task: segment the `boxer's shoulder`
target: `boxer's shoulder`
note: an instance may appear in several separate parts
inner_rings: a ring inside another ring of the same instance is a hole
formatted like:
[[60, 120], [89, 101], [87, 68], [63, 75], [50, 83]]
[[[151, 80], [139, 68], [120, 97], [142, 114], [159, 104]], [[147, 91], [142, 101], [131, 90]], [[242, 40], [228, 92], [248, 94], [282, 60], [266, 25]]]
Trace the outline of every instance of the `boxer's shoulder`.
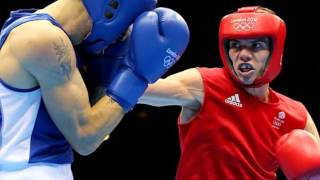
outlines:
[[56, 58], [56, 56], [63, 56], [64, 54], [73, 52], [73, 48], [72, 44], [70, 40], [63, 30], [53, 25], [47, 21], [35, 21], [23, 24], [13, 29], [8, 38], [6, 44], [10, 45], [10, 50], [17, 58], [25, 63], [29, 63], [35, 61], [41, 61], [41, 59]]

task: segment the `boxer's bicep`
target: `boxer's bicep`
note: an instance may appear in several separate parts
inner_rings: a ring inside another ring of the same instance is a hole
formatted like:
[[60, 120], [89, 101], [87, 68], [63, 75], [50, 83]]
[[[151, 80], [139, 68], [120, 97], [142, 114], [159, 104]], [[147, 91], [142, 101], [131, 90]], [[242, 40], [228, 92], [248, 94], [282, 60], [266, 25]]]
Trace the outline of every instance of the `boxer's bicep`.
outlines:
[[[71, 42], [63, 35], [57, 34], [46, 36], [40, 39], [28, 39], [23, 52], [19, 57], [25, 69], [32, 74], [37, 81], [40, 87], [43, 100], [47, 110], [54, 123], [66, 138], [73, 146], [77, 146], [75, 142], [79, 141], [81, 138], [81, 124], [85, 124], [86, 120], [85, 117], [86, 111], [90, 109], [88, 94], [84, 83], [76, 66], [76, 59]], [[23, 46], [22, 42], [19, 46]]]
[[35, 78], [40, 86], [42, 97], [47, 110], [50, 116], [58, 128], [75, 150], [81, 154], [88, 154], [94, 151], [99, 145], [103, 141], [104, 137], [112, 131], [122, 118], [124, 112], [120, 106], [110, 98], [106, 96], [102, 98], [97, 104], [92, 107], [90, 105], [87, 90], [83, 80], [76, 66], [76, 59], [72, 44], [66, 35], [57, 33], [60, 35], [38, 40], [34, 39], [28, 43], [32, 48], [26, 49], [34, 52], [24, 52], [23, 55], [19, 55], [20, 58], [23, 58], [22, 63], [26, 70], [30, 72]]

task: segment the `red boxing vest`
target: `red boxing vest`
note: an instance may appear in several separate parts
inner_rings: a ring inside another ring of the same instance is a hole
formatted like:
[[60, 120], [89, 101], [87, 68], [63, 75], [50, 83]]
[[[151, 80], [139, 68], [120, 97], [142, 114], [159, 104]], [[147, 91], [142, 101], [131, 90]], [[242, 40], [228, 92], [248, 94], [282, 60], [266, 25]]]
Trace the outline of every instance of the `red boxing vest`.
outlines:
[[258, 100], [236, 85], [222, 68], [198, 68], [203, 80], [204, 86], [204, 101], [201, 109], [195, 116], [190, 123], [184, 124], [179, 124], [179, 131], [181, 151], [181, 156], [176, 177], [177, 180], [206, 180], [235, 179], [239, 180], [244, 179], [276, 179], [276, 171], [279, 166], [275, 156], [274, 145], [281, 135], [289, 132], [294, 129], [304, 129], [306, 124], [307, 112], [303, 104], [278, 93], [270, 89], [270, 103], [265, 103]]

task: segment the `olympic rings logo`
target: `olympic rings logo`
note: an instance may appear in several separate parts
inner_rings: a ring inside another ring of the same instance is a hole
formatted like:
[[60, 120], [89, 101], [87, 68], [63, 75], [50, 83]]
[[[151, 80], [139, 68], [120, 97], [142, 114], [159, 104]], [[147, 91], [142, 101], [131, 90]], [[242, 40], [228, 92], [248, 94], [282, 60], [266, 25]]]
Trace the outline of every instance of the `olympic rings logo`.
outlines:
[[163, 66], [168, 69], [176, 62], [176, 59], [175, 58], [168, 55], [168, 56], [165, 57], [164, 60]]
[[165, 57], [163, 61], [163, 66], [168, 69], [174, 64], [176, 63], [176, 62], [180, 57], [180, 55], [179, 55], [174, 51], [169, 48], [166, 51], [166, 53], [169, 55], [165, 56]]
[[237, 31], [248, 31], [252, 30], [255, 26], [255, 23], [251, 21], [252, 22], [237, 22], [233, 24], [233, 28]]

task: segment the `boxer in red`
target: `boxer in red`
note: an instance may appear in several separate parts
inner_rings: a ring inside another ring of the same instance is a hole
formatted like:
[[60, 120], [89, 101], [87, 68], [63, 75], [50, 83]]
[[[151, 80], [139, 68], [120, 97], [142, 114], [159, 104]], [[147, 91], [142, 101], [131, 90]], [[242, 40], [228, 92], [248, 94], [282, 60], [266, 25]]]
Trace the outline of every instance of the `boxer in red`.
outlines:
[[[308, 158], [298, 158], [305, 151], [301, 148], [315, 149], [309, 152], [319, 152], [319, 146], [311, 146], [309, 142], [300, 141], [290, 145], [280, 142], [277, 147], [279, 156], [276, 156], [276, 144], [282, 136], [296, 129], [306, 130], [311, 133], [314, 138], [319, 140], [318, 132], [313, 120], [303, 104], [277, 92], [269, 87], [269, 83], [279, 74], [282, 66], [282, 58], [286, 35], [286, 26], [283, 20], [272, 11], [262, 7], [243, 7], [234, 12], [223, 17], [220, 24], [219, 38], [220, 53], [224, 68], [207, 68], [203, 67], [193, 68], [174, 74], [149, 86], [146, 92], [138, 101], [142, 104], [157, 106], [177, 105], [183, 107], [178, 119], [181, 153], [180, 161], [177, 169], [176, 180], [182, 180], [249, 179], [258, 180], [263, 179], [273, 180], [277, 178], [276, 172], [280, 165], [285, 171], [291, 168], [289, 159], [295, 154], [286, 154], [290, 158], [285, 158], [283, 149], [297, 147], [296, 161], [300, 161], [301, 167], [299, 175], [303, 174], [303, 163], [308, 164]], [[305, 170], [317, 169], [316, 165]], [[317, 162], [320, 156], [315, 156]], [[291, 134], [287, 137], [295, 138]], [[310, 139], [307, 136], [301, 139]]]

